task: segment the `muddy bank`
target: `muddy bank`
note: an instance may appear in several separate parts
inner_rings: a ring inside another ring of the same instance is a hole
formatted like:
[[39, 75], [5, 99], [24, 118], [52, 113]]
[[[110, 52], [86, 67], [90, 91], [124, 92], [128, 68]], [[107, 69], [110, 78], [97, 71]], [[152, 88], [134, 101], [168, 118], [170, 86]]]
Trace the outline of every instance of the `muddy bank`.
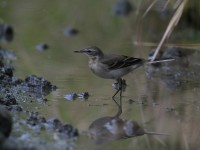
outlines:
[[33, 103], [44, 104], [48, 104], [48, 99], [44, 98], [53, 91], [55, 91], [57, 87], [43, 77], [39, 77], [35, 75], [27, 75], [26, 79], [21, 79], [13, 75], [14, 69], [12, 63], [17, 57], [10, 51], [0, 48], [0, 123], [0, 149], [20, 150], [23, 149], [57, 149], [59, 146], [59, 149], [64, 149], [72, 147], [74, 142], [78, 137], [78, 130], [71, 125], [70, 124], [61, 122], [58, 118], [47, 118], [43, 116], [36, 110], [28, 110], [28, 108], [23, 108], [23, 104], [26, 103], [30, 105]]

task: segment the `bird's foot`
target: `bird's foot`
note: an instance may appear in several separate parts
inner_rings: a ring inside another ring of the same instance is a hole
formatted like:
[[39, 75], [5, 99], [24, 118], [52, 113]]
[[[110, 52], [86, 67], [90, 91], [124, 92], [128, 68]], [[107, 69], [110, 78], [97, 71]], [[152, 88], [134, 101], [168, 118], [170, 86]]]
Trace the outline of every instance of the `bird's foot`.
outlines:
[[[126, 89], [126, 80], [122, 79], [122, 83], [121, 87], [122, 85], [121, 89], [124, 93]], [[119, 82], [116, 82], [112, 84], [112, 87], [117, 90], [120, 90]]]

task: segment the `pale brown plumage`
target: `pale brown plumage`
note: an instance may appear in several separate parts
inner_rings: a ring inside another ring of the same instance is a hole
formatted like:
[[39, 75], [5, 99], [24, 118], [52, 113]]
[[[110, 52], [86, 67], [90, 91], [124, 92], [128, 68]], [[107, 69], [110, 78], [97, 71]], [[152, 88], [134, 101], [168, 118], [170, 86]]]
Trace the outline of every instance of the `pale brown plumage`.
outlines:
[[89, 58], [89, 66], [90, 68], [97, 76], [108, 79], [114, 79], [118, 80], [119, 79], [125, 75], [129, 73], [135, 69], [143, 65], [145, 61], [144, 59], [130, 57], [122, 55], [108, 54], [104, 54], [99, 48], [95, 46], [90, 46], [92, 47], [85, 48], [81, 50], [75, 51], [75, 52], [79, 53], [83, 53], [87, 55]]

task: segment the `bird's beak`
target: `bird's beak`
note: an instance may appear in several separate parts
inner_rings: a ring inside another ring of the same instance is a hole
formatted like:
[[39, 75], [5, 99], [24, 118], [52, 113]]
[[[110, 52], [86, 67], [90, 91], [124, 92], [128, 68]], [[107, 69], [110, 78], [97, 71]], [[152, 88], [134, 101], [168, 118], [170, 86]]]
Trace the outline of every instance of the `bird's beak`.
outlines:
[[82, 50], [76, 50], [73, 52], [78, 53], [83, 53], [87, 50], [83, 49], [80, 49]]

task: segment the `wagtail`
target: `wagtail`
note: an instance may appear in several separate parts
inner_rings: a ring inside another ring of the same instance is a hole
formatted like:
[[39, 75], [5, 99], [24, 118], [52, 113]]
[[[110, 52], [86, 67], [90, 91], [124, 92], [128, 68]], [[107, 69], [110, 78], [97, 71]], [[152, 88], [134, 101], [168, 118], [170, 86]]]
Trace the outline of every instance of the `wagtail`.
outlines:
[[78, 53], [82, 53], [86, 54], [89, 58], [89, 67], [92, 71], [94, 73], [98, 76], [107, 79], [114, 79], [118, 80], [125, 75], [129, 73], [135, 69], [141, 66], [146, 61], [143, 59], [139, 58], [135, 58], [122, 55], [108, 54], [104, 54], [99, 48], [95, 46], [90, 46], [92, 47], [85, 48], [81, 50], [76, 51], [74, 51]]
[[91, 46], [86, 48], [79, 50], [73, 52], [79, 53], [83, 53], [86, 54], [89, 58], [89, 68], [91, 69], [93, 73], [102, 78], [109, 79], [116, 79], [119, 84], [119, 88], [113, 96], [112, 98], [119, 107], [121, 107], [121, 100], [119, 105], [114, 98], [120, 90], [120, 99], [121, 99], [122, 85], [122, 77], [137, 68], [143, 65], [146, 61], [145, 59], [129, 57], [129, 56], [120, 55], [110, 54], [104, 54], [98, 47], [94, 46]]
[[[110, 54], [106, 54], [101, 51], [102, 50], [95, 46], [92, 46], [79, 50], [73, 52], [80, 53], [82, 53], [86, 54], [89, 58], [89, 67], [92, 71], [93, 73], [102, 78], [109, 79], [114, 79], [118, 81], [119, 87], [116, 92], [112, 97], [112, 98], [119, 108], [116, 116], [118, 116], [122, 113], [121, 102], [122, 90], [123, 82], [122, 77], [133, 71], [135, 69], [141, 66], [145, 63], [149, 64], [153, 63], [171, 61], [175, 59], [171, 58], [173, 59], [158, 60], [150, 62], [147, 60], [140, 58], [136, 58], [122, 55]], [[119, 105], [115, 99], [115, 97], [118, 93], [119, 91], [120, 93], [120, 103]]]

